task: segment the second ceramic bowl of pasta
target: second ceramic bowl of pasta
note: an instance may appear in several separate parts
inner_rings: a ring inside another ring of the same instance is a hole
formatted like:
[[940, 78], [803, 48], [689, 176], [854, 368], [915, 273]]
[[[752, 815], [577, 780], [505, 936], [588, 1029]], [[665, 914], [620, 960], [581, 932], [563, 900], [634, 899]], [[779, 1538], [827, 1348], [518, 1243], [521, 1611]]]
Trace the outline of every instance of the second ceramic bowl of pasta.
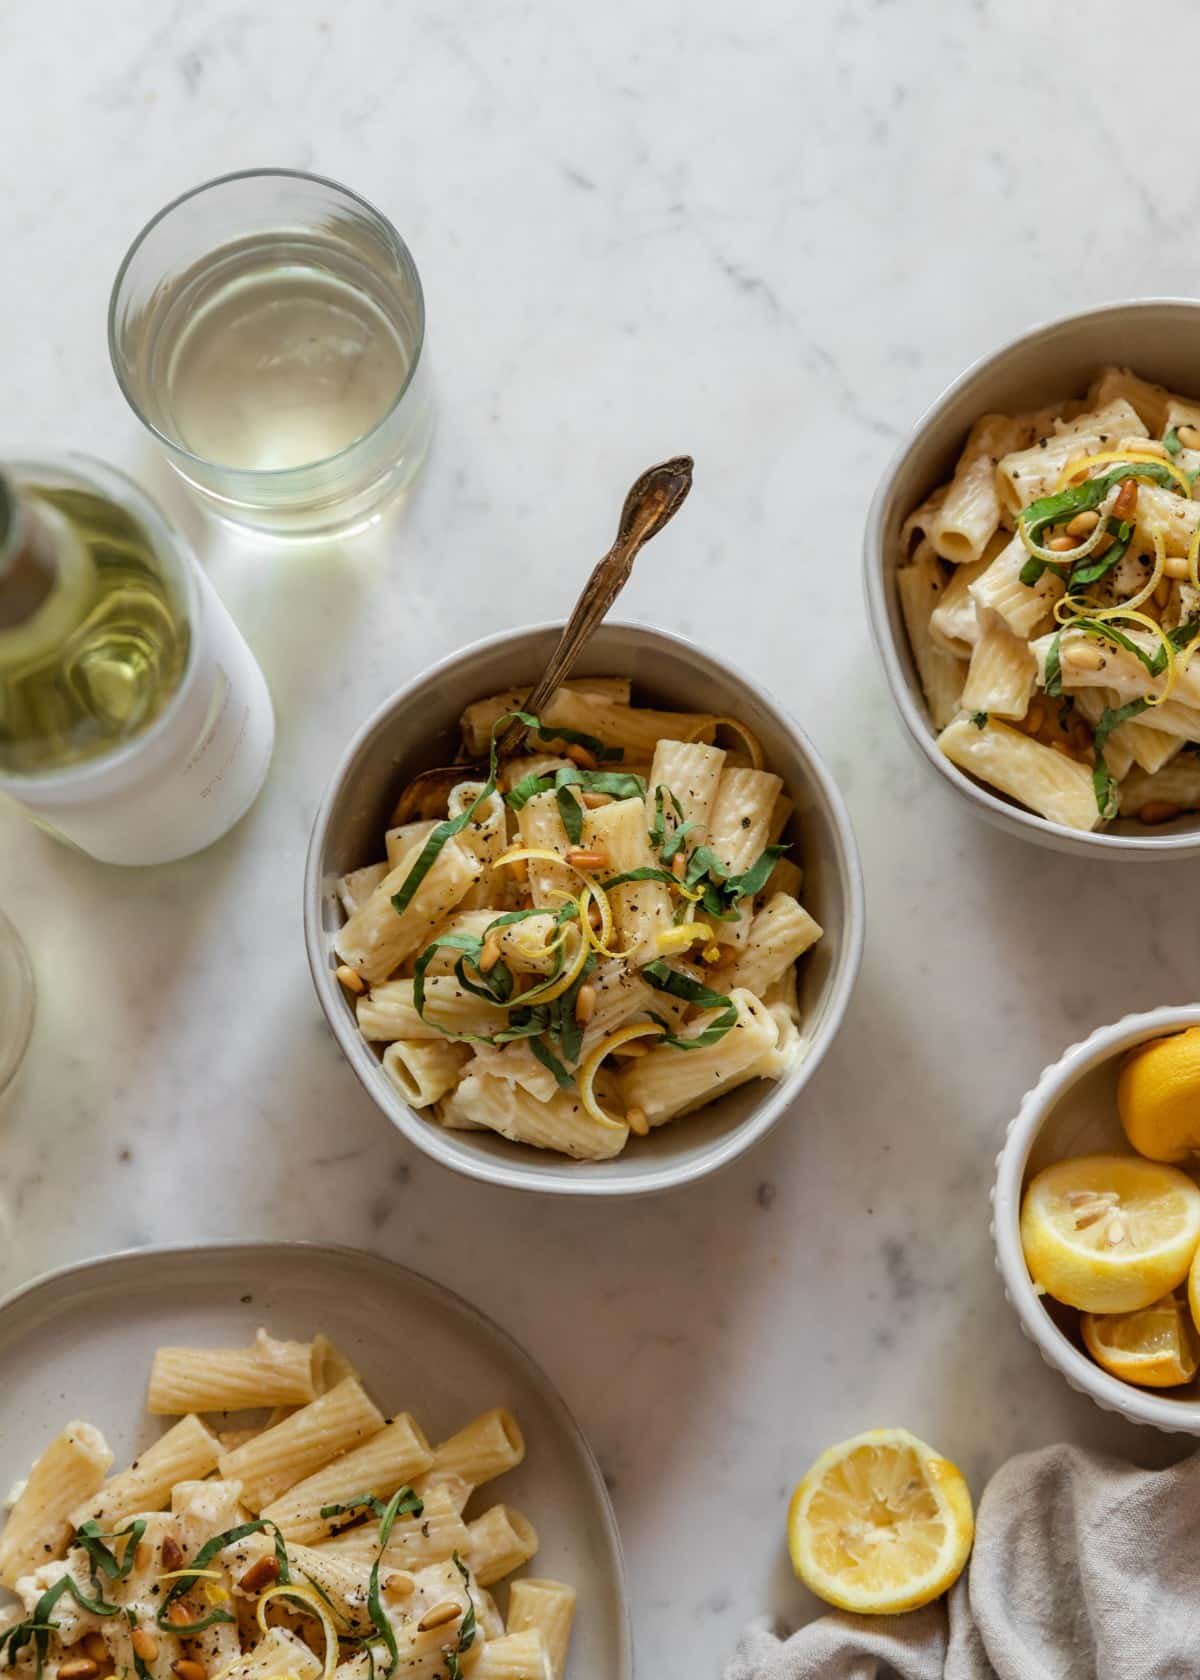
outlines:
[[507, 1187], [569, 1194], [638, 1195], [690, 1182], [731, 1162], [775, 1124], [806, 1084], [841, 1023], [859, 967], [864, 929], [863, 890], [855, 840], [842, 798], [805, 735], [759, 688], [717, 659], [679, 638], [647, 628], [609, 623], [597, 633], [572, 680], [606, 677], [631, 680], [635, 705], [736, 718], [758, 737], [765, 766], [782, 778], [783, 794], [794, 806], [785, 837], [803, 871], [803, 901], [823, 932], [802, 959], [794, 1008], [804, 1052], [777, 1083], [755, 1078], [670, 1124], [656, 1125], [609, 1159], [575, 1160], [483, 1130], [447, 1129], [407, 1102], [380, 1062], [383, 1045], [368, 1043], [359, 1031], [354, 998], [337, 980], [339, 931], [347, 918], [337, 896], [339, 879], [381, 857], [384, 830], [398, 795], [419, 770], [454, 759], [460, 716], [469, 704], [535, 682], [558, 636], [559, 626], [540, 626], [490, 638], [449, 657], [385, 703], [361, 729], [337, 768], [314, 825], [305, 883], [305, 924], [309, 962], [319, 999], [343, 1051], [371, 1097], [408, 1139], [435, 1160], [470, 1176]]
[[[905, 522], [935, 489], [952, 478], [971, 428], [986, 415], [1030, 415], [1095, 389], [1100, 370], [1109, 369], [1107, 399], [1123, 385], [1119, 369], [1127, 369], [1174, 392], [1200, 393], [1200, 303], [1191, 300], [1152, 299], [1106, 305], [1034, 328], [967, 370], [922, 417], [886, 472], [872, 505], [865, 536], [866, 591], [869, 615], [889, 687], [907, 731], [923, 759], [982, 816], [1007, 832], [1074, 855], [1133, 860], [1200, 855], [1200, 812], [1168, 817], [1173, 801], [1154, 793], [1156, 778], [1135, 764], [1136, 780], [1158, 807], [1152, 827], [1121, 815], [1110, 827], [1088, 831], [1043, 818], [966, 772], [941, 751], [906, 625], [898, 578]], [[958, 756], [966, 762], [986, 744], [968, 715], [954, 725], [965, 742]], [[1092, 796], [1087, 750], [1068, 771], [1078, 784], [1074, 796], [1085, 805]], [[1200, 759], [1189, 751], [1175, 759], [1175, 777], [1200, 786]], [[1131, 421], [1115, 430], [1146, 435], [1158, 450], [1161, 426]], [[1047, 703], [1044, 735], [1048, 740], [1057, 726], [1058, 703]], [[1122, 438], [1105, 435], [1078, 448], [1113, 449]], [[1143, 736], [1150, 749], [1149, 769], [1159, 761], [1154, 734]], [[1099, 685], [1085, 697], [1097, 707], [1106, 703]], [[1135, 639], [1149, 634], [1134, 623], [1123, 626]], [[1001, 745], [1010, 740], [1003, 723], [996, 735]], [[1122, 737], [1108, 750], [1115, 763]], [[1093, 642], [1103, 658], [1114, 650]], [[938, 722], [943, 724], [954, 710], [952, 702]], [[1190, 404], [1180, 399], [1175, 406], [1190, 413]], [[1048, 613], [1041, 629], [1055, 628]], [[1144, 499], [1164, 494], [1155, 486]], [[1136, 397], [1139, 381], [1128, 384]]]
[[1022, 1329], [1049, 1365], [1102, 1408], [1165, 1431], [1200, 1435], [1200, 1382], [1174, 1389], [1139, 1388], [1108, 1373], [1090, 1358], [1079, 1336], [1079, 1314], [1039, 1292], [1030, 1274], [1022, 1246], [1021, 1211], [1025, 1192], [1034, 1177], [1055, 1163], [1082, 1156], [1133, 1154], [1117, 1116], [1117, 1082], [1124, 1057], [1135, 1048], [1200, 1025], [1200, 1005], [1161, 1007], [1100, 1028], [1045, 1070], [1011, 1123], [996, 1164], [992, 1227], [998, 1267], [1007, 1299], [1016, 1310]]

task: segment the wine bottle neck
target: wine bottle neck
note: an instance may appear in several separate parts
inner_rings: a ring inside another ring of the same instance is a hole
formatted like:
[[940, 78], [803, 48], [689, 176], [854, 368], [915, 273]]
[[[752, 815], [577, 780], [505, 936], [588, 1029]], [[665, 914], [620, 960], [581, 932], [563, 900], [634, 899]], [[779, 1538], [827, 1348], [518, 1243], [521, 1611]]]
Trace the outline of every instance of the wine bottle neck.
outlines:
[[31, 500], [19, 493], [4, 473], [0, 471], [0, 635], [25, 623], [38, 611], [53, 591], [59, 573], [52, 536], [40, 519]]

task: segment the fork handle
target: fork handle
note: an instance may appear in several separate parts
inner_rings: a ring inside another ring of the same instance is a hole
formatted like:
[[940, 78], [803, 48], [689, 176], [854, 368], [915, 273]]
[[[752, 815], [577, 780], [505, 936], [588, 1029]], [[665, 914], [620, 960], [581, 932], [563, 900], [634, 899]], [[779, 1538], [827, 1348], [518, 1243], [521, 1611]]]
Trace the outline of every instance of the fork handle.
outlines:
[[[565, 679], [624, 587], [638, 551], [669, 522], [689, 493], [692, 482], [693, 462], [691, 456], [679, 456], [652, 467], [639, 476], [625, 498], [616, 540], [589, 576], [543, 674], [522, 708], [537, 716]], [[516, 752], [527, 730], [517, 719], [501, 735], [496, 747], [499, 759]]]

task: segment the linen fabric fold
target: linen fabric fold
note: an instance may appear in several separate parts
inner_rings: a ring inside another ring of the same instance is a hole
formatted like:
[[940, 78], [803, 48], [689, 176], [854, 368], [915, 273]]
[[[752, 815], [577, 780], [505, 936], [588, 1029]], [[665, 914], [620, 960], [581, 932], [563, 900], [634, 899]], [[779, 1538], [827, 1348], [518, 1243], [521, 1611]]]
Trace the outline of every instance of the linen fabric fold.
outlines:
[[980, 1501], [974, 1550], [967, 1571], [945, 1600], [908, 1615], [880, 1618], [830, 1614], [784, 1637], [763, 1619], [746, 1630], [724, 1680], [1174, 1680], [1200, 1671], [1200, 1454], [1165, 1470], [1145, 1470], [1068, 1444], [1013, 1458], [996, 1473]]

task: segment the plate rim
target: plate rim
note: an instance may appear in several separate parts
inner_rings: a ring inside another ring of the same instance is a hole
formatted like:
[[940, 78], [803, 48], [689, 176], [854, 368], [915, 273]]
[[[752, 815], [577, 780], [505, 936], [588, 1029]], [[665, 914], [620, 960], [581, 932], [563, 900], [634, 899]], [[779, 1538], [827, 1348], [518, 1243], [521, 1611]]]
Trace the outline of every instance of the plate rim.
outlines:
[[498, 1339], [538, 1381], [538, 1386], [579, 1450], [604, 1517], [605, 1529], [615, 1562], [619, 1601], [619, 1671], [613, 1680], [634, 1680], [633, 1650], [628, 1571], [621, 1535], [609, 1491], [594, 1451], [556, 1383], [516, 1337], [481, 1308], [428, 1274], [372, 1251], [345, 1244], [292, 1239], [223, 1238], [204, 1242], [160, 1243], [124, 1248], [72, 1261], [39, 1274], [0, 1296], [0, 1334], [10, 1313], [36, 1295], [107, 1265], [134, 1265], [164, 1256], [234, 1253], [300, 1255], [312, 1258], [327, 1256], [399, 1275], [446, 1299], [469, 1320], [473, 1320]]

